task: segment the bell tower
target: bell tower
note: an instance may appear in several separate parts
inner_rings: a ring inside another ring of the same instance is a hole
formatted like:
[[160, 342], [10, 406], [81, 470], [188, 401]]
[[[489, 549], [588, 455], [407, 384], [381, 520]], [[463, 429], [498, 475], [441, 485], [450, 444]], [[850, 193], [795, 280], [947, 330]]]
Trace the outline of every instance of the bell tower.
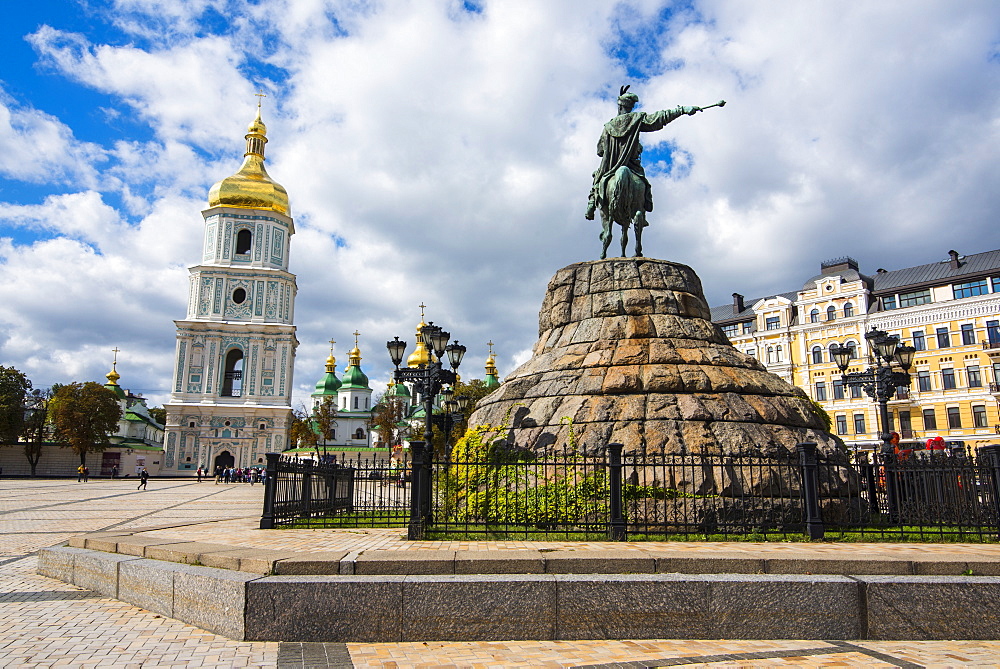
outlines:
[[248, 127], [243, 165], [235, 174], [216, 183], [209, 192], [207, 209], [201, 213], [205, 221], [203, 251], [199, 264], [190, 267], [187, 318], [177, 321], [175, 368], [170, 402], [166, 404], [167, 418], [163, 472], [194, 474], [200, 466], [211, 472], [218, 465], [245, 467], [263, 465], [265, 452], [285, 449], [291, 412], [292, 375], [297, 341], [293, 324], [296, 279], [288, 270], [289, 239], [295, 233], [286, 190], [269, 177], [264, 167], [264, 146], [268, 142], [258, 103], [257, 116]]

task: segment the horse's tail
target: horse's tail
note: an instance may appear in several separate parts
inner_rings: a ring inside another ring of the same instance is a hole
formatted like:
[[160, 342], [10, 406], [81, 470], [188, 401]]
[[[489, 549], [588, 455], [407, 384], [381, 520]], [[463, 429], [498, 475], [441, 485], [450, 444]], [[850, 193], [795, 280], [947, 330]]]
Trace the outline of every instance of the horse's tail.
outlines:
[[643, 183], [632, 171], [624, 166], [620, 166], [610, 181], [610, 196], [609, 209], [614, 212], [613, 219], [626, 227], [637, 211], [641, 210], [643, 205], [644, 193]]

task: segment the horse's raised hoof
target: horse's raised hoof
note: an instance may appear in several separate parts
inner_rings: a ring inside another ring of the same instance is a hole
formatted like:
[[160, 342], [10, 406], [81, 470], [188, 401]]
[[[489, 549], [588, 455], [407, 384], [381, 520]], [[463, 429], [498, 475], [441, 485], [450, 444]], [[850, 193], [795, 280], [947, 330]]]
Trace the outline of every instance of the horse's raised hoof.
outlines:
[[644, 257], [642, 253], [636, 253], [634, 257], [639, 258]]

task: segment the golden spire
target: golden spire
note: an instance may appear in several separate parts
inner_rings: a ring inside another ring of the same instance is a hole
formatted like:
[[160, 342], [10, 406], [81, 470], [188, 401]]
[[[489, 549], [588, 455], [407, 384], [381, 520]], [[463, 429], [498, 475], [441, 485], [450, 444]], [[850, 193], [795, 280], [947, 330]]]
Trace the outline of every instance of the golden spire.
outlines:
[[266, 126], [261, 119], [261, 99], [265, 96], [263, 92], [259, 92], [256, 118], [248, 125], [246, 137], [246, 147], [243, 164], [237, 173], [218, 182], [211, 188], [208, 198], [209, 207], [225, 206], [239, 208], [269, 210], [288, 215], [290, 211], [287, 193], [283, 187], [272, 180], [264, 168], [264, 148], [267, 141]]
[[116, 372], [117, 353], [121, 351], [116, 347], [112, 350], [114, 355], [112, 371], [106, 375], [109, 385], [118, 385], [117, 382], [120, 378], [120, 375]]
[[419, 306], [421, 310], [421, 320], [416, 329], [416, 346], [415, 350], [407, 359], [407, 366], [411, 368], [417, 368], [425, 366], [431, 361], [431, 356], [424, 343], [422, 337], [422, 329], [427, 325], [424, 321], [424, 310], [426, 305], [422, 303]]
[[326, 369], [327, 373], [335, 373], [336, 360], [333, 354], [333, 345], [336, 343], [334, 339], [329, 340], [330, 346], [330, 355], [326, 361]]
[[485, 370], [487, 375], [497, 376], [498, 374], [495, 362], [495, 355], [493, 349], [494, 344], [491, 339], [488, 343], [489, 351], [488, 357], [486, 361]]
[[361, 358], [361, 353], [358, 344], [358, 338], [361, 334], [356, 330], [353, 334], [355, 337], [355, 347], [350, 351], [349, 356], [349, 365], [360, 366]]

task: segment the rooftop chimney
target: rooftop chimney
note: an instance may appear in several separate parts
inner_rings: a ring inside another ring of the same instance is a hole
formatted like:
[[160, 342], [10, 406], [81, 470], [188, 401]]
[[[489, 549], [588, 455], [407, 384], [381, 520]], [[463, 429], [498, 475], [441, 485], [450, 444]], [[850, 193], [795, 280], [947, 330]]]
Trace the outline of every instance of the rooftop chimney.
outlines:
[[744, 300], [744, 296], [738, 293], [732, 293], [733, 301], [733, 311], [734, 315], [738, 315], [740, 313], [745, 310]]
[[954, 250], [949, 250], [950, 262], [949, 264], [951, 269], [957, 269], [960, 267], [959, 258], [959, 253]]

